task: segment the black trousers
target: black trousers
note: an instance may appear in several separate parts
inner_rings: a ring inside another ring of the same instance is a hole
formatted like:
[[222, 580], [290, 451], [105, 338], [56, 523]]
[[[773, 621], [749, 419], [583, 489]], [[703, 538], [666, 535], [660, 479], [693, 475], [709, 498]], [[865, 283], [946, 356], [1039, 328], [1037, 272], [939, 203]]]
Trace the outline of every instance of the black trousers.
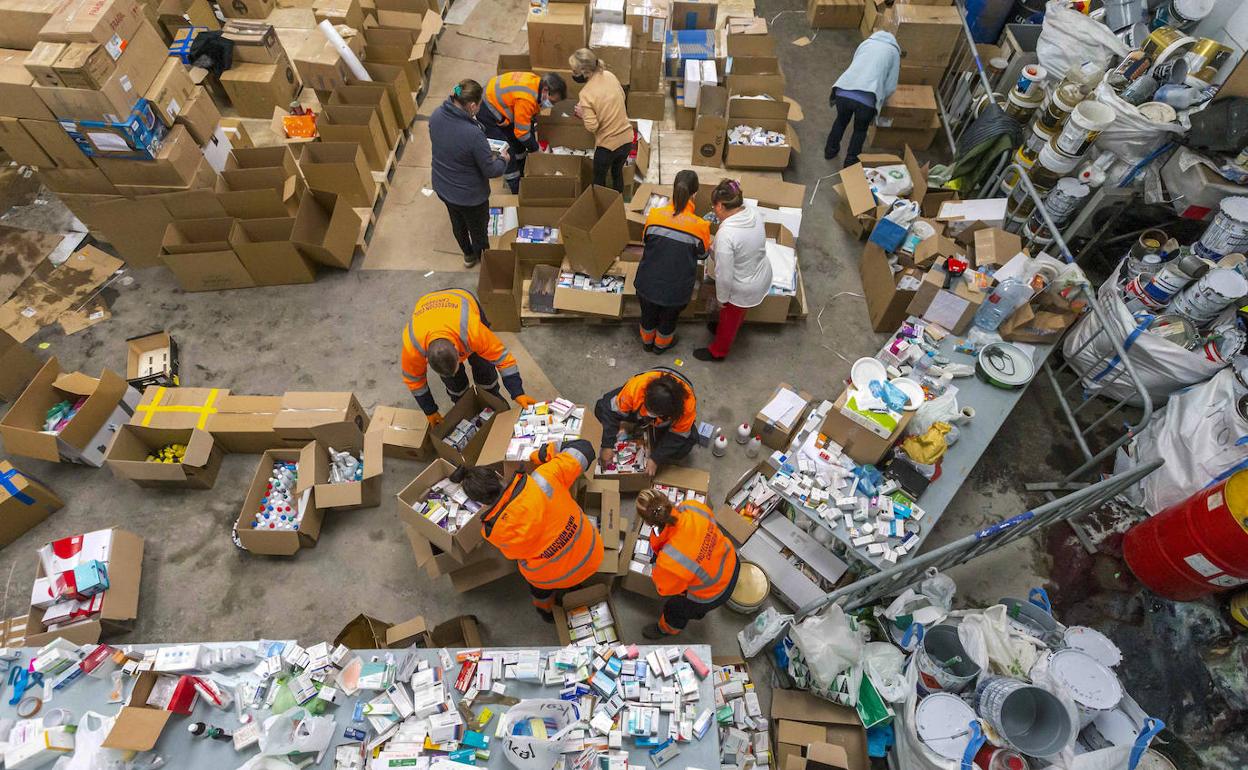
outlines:
[[473, 206], [462, 206], [442, 200], [448, 211], [453, 233], [464, 257], [474, 256], [478, 258], [488, 246], [489, 200]]
[[[632, 143], [628, 143], [615, 150], [609, 150], [602, 147], [596, 147], [593, 158], [593, 184], [603, 186], [608, 186], [622, 193], [624, 189], [623, 169], [628, 157], [632, 150]], [[611, 177], [611, 185], [607, 181], [608, 173]]]
[[844, 165], [852, 165], [857, 162], [866, 138], [869, 127], [876, 114], [876, 108], [868, 106], [862, 103], [846, 97], [836, 96], [833, 101], [837, 114], [825, 146], [825, 157], [831, 158], [838, 155], [842, 137], [851, 120], [855, 125], [845, 157]]
[[578, 590], [585, 586], [585, 582], [570, 588], [542, 588], [535, 586], [530, 583], [529, 588], [532, 598], [532, 604], [538, 611], [545, 615], [551, 615], [554, 606], [559, 598], [567, 592]]
[[640, 328], [640, 333], [643, 343], [653, 343], [657, 349], [665, 349], [673, 345], [678, 318], [686, 306], [670, 307], [655, 304], [639, 297], [641, 309]]
[[467, 367], [472, 369], [472, 379], [477, 387], [490, 393], [498, 398], [502, 399], [498, 372], [496, 367], [477, 354], [473, 353], [468, 356], [467, 362], [468, 367], [461, 364], [458, 370], [451, 376], [441, 378], [452, 401], [457, 401], [467, 390], [469, 386]]
[[670, 634], [677, 633], [685, 628], [690, 620], [700, 620], [716, 608], [720, 607], [730, 599], [739, 575], [740, 561], [738, 561], [732, 578], [728, 586], [720, 597], [711, 602], [705, 603], [695, 602], [682, 595], [670, 597], [665, 604], [661, 614], [659, 625], [664, 632]]

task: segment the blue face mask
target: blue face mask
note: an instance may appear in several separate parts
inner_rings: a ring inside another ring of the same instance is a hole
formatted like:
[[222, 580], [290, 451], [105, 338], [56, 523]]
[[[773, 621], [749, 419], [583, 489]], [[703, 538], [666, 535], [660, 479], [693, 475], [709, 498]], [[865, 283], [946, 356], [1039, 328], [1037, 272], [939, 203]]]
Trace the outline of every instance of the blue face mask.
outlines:
[[553, 108], [553, 102], [548, 98], [542, 98], [541, 104], [543, 108]]

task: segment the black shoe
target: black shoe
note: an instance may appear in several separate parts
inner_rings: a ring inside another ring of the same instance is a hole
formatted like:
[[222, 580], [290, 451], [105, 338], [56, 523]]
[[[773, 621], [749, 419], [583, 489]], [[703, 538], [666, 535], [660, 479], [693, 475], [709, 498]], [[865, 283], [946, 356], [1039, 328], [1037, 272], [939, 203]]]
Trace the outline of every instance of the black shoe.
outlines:
[[856, 157], [854, 158], [846, 158], [842, 166], [843, 169], [848, 168], [857, 164], [861, 161]]
[[839, 155], [839, 148], [831, 150], [825, 150], [824, 155], [825, 160], [831, 160], [835, 158]]
[[643, 343], [643, 349], [647, 352], [651, 352], [651, 353], [655, 352], [655, 347], [653, 343]]
[[643, 638], [650, 640], [658, 640], [670, 636], [663, 632], [656, 622], [648, 625], [643, 630]]
[[718, 325], [718, 320], [711, 320], [706, 323], [706, 327], [710, 333], [714, 334], [717, 333]]
[[546, 611], [535, 607], [535, 609], [541, 619], [547, 623], [554, 624], [554, 617], [552, 612]]
[[669, 352], [675, 345], [678, 338], [674, 337], [672, 343], [664, 347], [660, 347], [656, 345], [651, 347], [650, 352], [659, 355]]
[[714, 356], [709, 349], [704, 347], [693, 350], [693, 354], [694, 358], [701, 361], [716, 362], [724, 361], [724, 358]]
[[467, 254], [463, 256], [463, 263], [465, 268], [471, 268], [477, 265], [480, 260], [480, 254], [474, 254]]

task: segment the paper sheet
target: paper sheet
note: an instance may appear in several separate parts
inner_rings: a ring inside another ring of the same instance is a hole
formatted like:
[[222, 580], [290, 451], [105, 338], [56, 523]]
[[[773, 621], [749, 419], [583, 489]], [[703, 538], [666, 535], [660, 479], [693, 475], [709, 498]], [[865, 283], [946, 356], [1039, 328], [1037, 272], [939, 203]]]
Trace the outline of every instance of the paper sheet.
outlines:
[[773, 423], [788, 428], [800, 415], [808, 402], [795, 392], [786, 388], [782, 388], [776, 393], [768, 404], [763, 407], [760, 413], [767, 419]]
[[951, 331], [956, 328], [969, 303], [966, 299], [945, 290], [940, 290], [932, 300], [929, 306], [923, 315], [924, 319], [937, 324]]

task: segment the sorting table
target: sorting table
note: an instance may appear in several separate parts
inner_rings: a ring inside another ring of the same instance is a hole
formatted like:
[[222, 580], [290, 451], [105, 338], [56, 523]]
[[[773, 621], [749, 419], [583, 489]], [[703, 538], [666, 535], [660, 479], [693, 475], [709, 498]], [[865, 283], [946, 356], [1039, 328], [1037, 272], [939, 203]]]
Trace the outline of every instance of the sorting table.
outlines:
[[[234, 707], [222, 711], [205, 704], [200, 698], [191, 716], [175, 715], [167, 724], [153, 751], [164, 758], [165, 766], [182, 770], [234, 770], [257, 753], [255, 746], [237, 753], [230, 742], [193, 737], [187, 732], [187, 725], [194, 721], [203, 721], [232, 732], [240, 726]], [[107, 703], [111, 681], [82, 676], [43, 704], [39, 717], [56, 708], [69, 709], [75, 723], [89, 710], [109, 717], [120, 711], [120, 705]], [[702, 740], [680, 744], [679, 767], [719, 767], [720, 750], [718, 730], [712, 728]], [[342, 699], [326, 713], [336, 718], [333, 741], [319, 763], [312, 763], [306, 767], [328, 770], [334, 767], [333, 746], [353, 743], [342, 734], [347, 727], [366, 728], [351, 722], [352, 710], [357, 696]], [[559, 687], [506, 679], [507, 695], [518, 698], [558, 698]], [[393, 655], [397, 664], [410, 654], [436, 665], [440, 662], [439, 649], [353, 650], [363, 659]], [[699, 681], [699, 705], [714, 709], [713, 683], [707, 678]], [[630, 754], [629, 765], [650, 766], [647, 750], [634, 748], [626, 736], [624, 743]], [[501, 739], [491, 739], [498, 742], [498, 749], [492, 748], [489, 762], [478, 766], [493, 768], [511, 768], [501, 749]], [[16, 718], [16, 706], [10, 706], [11, 686], [6, 686], [0, 699], [0, 718]], [[507, 706], [487, 704], [495, 715], [485, 730], [491, 736]], [[692, 648], [709, 666], [712, 656], [710, 645], [677, 645]], [[546, 646], [516, 648], [488, 647], [484, 650], [523, 649], [549, 653], [563, 648]], [[453, 689], [455, 672], [447, 672], [447, 687], [456, 703], [461, 700], [461, 694]], [[155, 649], [166, 645], [141, 644], [125, 647], [136, 652]], [[23, 647], [21, 661], [27, 665], [36, 649]], [[659, 646], [638, 645], [642, 657]], [[206, 643], [213, 648], [252, 642]], [[269, 716], [269, 712], [257, 712], [260, 721]], [[667, 728], [667, 720], [663, 718], [660, 734]], [[377, 694], [368, 690], [363, 701]]]
[[[917, 501], [926, 514], [919, 523], [919, 542], [899, 559], [898, 563], [915, 555], [919, 550], [1016, 405], [1030, 386], [1014, 390], [1006, 390], [990, 385], [973, 375], [953, 380], [959, 406], [972, 406], [976, 412], [974, 419], [958, 428], [958, 440], [946, 453], [942, 461], [940, 477], [931, 483]], [[881, 558], [867, 553], [865, 549], [853, 546], [843, 525], [832, 526], [814, 511], [790, 495], [781, 495], [793, 508], [813, 521], [814, 525], [828, 529], [843, 546], [845, 556], [879, 571], [892, 566]], [[790, 448], [800, 447], [812, 430], [818, 430], [828, 409], [832, 408], [830, 402], [824, 402], [822, 411], [814, 409], [797, 433]], [[939, 354], [953, 363], [976, 365], [974, 356], [954, 351], [958, 336], [950, 334], [939, 344]], [[1036, 345], [1014, 343], [1031, 353], [1037, 376], [1041, 376], [1040, 368], [1056, 346], [1052, 344]]]

